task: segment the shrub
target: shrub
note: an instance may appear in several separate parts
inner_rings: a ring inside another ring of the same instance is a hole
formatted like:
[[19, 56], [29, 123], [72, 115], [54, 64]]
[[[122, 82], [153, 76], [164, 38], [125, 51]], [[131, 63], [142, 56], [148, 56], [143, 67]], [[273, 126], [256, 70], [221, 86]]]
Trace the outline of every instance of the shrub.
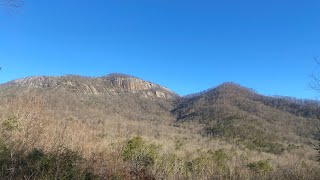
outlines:
[[218, 150], [213, 152], [211, 151], [207, 152], [210, 154], [212, 160], [216, 163], [218, 168], [222, 169], [226, 167], [227, 160], [229, 159], [227, 154], [226, 154], [224, 150], [220, 149]]
[[272, 165], [269, 160], [261, 160], [257, 162], [253, 162], [247, 165], [249, 169], [257, 173], [262, 173], [269, 172], [273, 171], [273, 169]]
[[2, 172], [4, 168], [2, 168], [5, 166], [6, 162], [8, 162], [10, 157], [10, 153], [9, 149], [6, 145], [5, 142], [0, 139], [0, 164], [2, 167], [0, 167], [1, 169], [0, 168], [0, 173], [3, 174], [3, 172]]
[[258, 138], [252, 141], [246, 141], [245, 144], [248, 149], [260, 151], [275, 154], [280, 154], [284, 152], [285, 150], [285, 149], [282, 144], [276, 143], [277, 142], [272, 142], [267, 139], [262, 139]]
[[131, 164], [132, 172], [133, 174], [137, 176], [141, 176], [141, 174], [145, 174], [149, 167], [153, 166], [158, 157], [157, 147], [154, 145], [149, 145], [145, 143], [141, 137], [134, 137], [128, 141], [123, 149], [122, 155], [124, 160], [125, 161], [129, 162]]
[[16, 130], [19, 129], [19, 125], [17, 119], [17, 117], [16, 116], [12, 116], [8, 118], [2, 123], [2, 126], [5, 130], [10, 131]]
[[186, 172], [191, 172], [189, 173], [195, 175], [215, 174], [219, 174], [223, 175], [228, 171], [228, 167], [227, 162], [229, 158], [227, 154], [224, 152], [225, 151], [221, 149], [216, 151], [209, 150], [208, 152], [204, 153], [198, 157], [191, 161], [187, 161], [185, 165]]
[[26, 158], [28, 168], [27, 168], [31, 175], [32, 174], [45, 174], [49, 175], [49, 174], [53, 176], [53, 175], [55, 171], [55, 161], [54, 157], [44, 153], [43, 151], [38, 149], [34, 149]]
[[286, 150], [290, 152], [298, 149], [302, 147], [302, 146], [297, 145], [293, 144], [289, 144], [288, 143], [287, 148]]
[[184, 145], [184, 142], [181, 140], [177, 140], [175, 146], [175, 150], [181, 150]]
[[39, 149], [35, 149], [25, 155], [23, 152], [17, 152], [14, 154], [10, 154], [10, 150], [2, 145], [0, 145], [0, 162], [2, 166], [0, 170], [0, 178], [5, 179], [25, 179], [25, 177], [32, 179], [78, 179], [86, 176], [81, 169], [80, 164], [81, 164], [80, 157], [77, 153], [66, 149], [61, 153], [45, 153]]
[[56, 177], [58, 176], [59, 179], [70, 179], [78, 177], [78, 178], [83, 176], [80, 165], [84, 161], [82, 157], [76, 152], [72, 151], [68, 149], [63, 149], [62, 151], [52, 154], [53, 158], [54, 162], [55, 160], [56, 173]]

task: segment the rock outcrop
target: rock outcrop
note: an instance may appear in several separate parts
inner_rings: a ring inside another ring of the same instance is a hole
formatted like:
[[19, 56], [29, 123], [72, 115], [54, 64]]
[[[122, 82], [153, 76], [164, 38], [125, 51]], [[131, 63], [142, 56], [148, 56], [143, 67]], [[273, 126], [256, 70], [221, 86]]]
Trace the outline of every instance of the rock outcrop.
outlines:
[[71, 92], [96, 95], [109, 93], [116, 95], [122, 93], [132, 93], [139, 94], [145, 97], [156, 98], [164, 98], [171, 99], [179, 96], [178, 95], [166, 88], [151, 82], [146, 81], [132, 76], [121, 74], [111, 74], [109, 75], [95, 78], [78, 76], [71, 75], [56, 77], [38, 76], [40, 77], [30, 77], [13, 81], [6, 84], [3, 86], [7, 86], [19, 88], [24, 91], [47, 90], [57, 90], [62, 89]]
[[134, 93], [142, 93], [146, 96], [150, 97], [167, 98], [174, 98], [178, 95], [168, 89], [157, 84], [140, 79], [136, 77], [131, 76], [122, 74], [110, 74], [110, 75], [102, 77], [101, 79], [103, 79], [105, 83], [111, 85], [114, 89], [131, 92]]
[[135, 91], [144, 90], [148, 90], [156, 87], [156, 85], [142, 80], [140, 79], [129, 77], [127, 78], [119, 77], [117, 78], [113, 78], [112, 80], [112, 84], [115, 86], [125, 89]]

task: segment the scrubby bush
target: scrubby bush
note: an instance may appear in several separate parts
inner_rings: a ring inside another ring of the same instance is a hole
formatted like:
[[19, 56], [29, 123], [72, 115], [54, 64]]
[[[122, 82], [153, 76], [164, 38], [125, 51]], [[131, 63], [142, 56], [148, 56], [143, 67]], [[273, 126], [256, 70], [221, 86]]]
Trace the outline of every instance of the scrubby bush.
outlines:
[[134, 137], [127, 142], [123, 149], [122, 155], [124, 161], [129, 162], [129, 163], [131, 167], [131, 171], [134, 175], [139, 177], [144, 176], [142, 177], [147, 176], [149, 168], [154, 165], [158, 157], [158, 154], [157, 147], [154, 145], [145, 143], [141, 137]]
[[9, 131], [17, 130], [19, 128], [19, 124], [16, 116], [12, 116], [8, 117], [5, 121], [4, 119], [4, 123], [3, 121], [2, 124], [1, 124], [4, 130]]
[[302, 147], [302, 146], [294, 144], [288, 144], [286, 150], [289, 152], [296, 150]]
[[177, 140], [175, 143], [175, 150], [181, 150], [184, 145], [184, 142], [181, 140]]
[[222, 175], [222, 176], [226, 175], [228, 171], [228, 167], [227, 162], [229, 158], [227, 154], [226, 154], [224, 150], [220, 149], [215, 151], [210, 150], [202, 154], [196, 158], [192, 160], [186, 162], [185, 166], [186, 170], [189, 174], [190, 175], [197, 175], [194, 177], [199, 177], [206, 176], [211, 175], [209, 176], [218, 175]]
[[280, 154], [284, 152], [285, 150], [282, 144], [280, 144], [276, 142], [272, 142], [267, 139], [258, 138], [252, 141], [247, 141], [244, 143], [248, 149], [255, 150], [269, 153], [276, 154]]
[[0, 162], [1, 166], [0, 173], [0, 179], [24, 179], [27, 177], [30, 179], [77, 179], [86, 177], [86, 173], [81, 166], [82, 160], [81, 156], [74, 152], [70, 150], [66, 149], [60, 153], [46, 153], [39, 149], [35, 149], [28, 153], [18, 152], [12, 155], [10, 149], [5, 146], [1, 142], [0, 147]]
[[259, 160], [261, 161], [249, 163], [248, 166], [249, 169], [257, 173], [264, 173], [273, 171], [273, 168], [271, 162], [268, 160]]

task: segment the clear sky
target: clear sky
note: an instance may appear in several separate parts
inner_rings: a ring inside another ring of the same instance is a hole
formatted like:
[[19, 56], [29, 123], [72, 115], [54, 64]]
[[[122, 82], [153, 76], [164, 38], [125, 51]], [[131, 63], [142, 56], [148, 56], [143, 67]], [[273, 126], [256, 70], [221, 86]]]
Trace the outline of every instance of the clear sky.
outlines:
[[215, 86], [226, 81], [233, 81], [267, 95], [277, 95], [292, 96], [300, 98], [316, 98], [317, 94], [308, 88], [308, 84], [311, 80], [310, 74], [318, 70], [312, 59], [320, 54], [320, 0], [158, 0], [79, 0], [75, 1], [57, 0], [43, 0], [39, 1], [25, 0], [24, 6], [17, 10], [0, 7], [0, 66], [4, 68], [0, 73], [0, 83], [19, 78], [36, 75], [53, 75], [76, 74], [88, 76], [100, 76], [114, 72], [119, 72], [133, 75], [165, 86], [182, 95], [198, 92]]

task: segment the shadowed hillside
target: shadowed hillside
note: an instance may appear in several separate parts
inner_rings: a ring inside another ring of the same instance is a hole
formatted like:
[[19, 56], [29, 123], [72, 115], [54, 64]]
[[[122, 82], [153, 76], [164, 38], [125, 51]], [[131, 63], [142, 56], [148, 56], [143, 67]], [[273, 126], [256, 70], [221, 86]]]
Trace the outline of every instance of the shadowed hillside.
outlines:
[[270, 97], [260, 95], [250, 89], [245, 88], [233, 83], [225, 83], [215, 88], [196, 95], [180, 99], [176, 107], [172, 112], [177, 118], [177, 122], [187, 122], [194, 121], [205, 125], [202, 134], [209, 136], [213, 136], [227, 138], [228, 140], [237, 141], [249, 148], [268, 152], [279, 153], [284, 152], [286, 144], [282, 142], [298, 143], [308, 143], [310, 138], [315, 138], [318, 122], [315, 118], [319, 116], [319, 102], [303, 100], [297, 100], [292, 98]]

